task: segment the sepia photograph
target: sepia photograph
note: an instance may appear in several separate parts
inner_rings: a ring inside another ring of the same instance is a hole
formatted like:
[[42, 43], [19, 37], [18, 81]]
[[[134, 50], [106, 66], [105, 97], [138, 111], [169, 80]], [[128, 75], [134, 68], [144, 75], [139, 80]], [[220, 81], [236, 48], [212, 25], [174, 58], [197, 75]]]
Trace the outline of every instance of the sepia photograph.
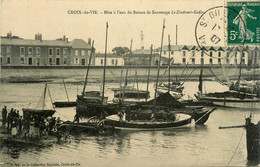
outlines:
[[0, 116], [0, 167], [163, 167], [186, 166], [190, 167], [231, 166], [260, 166], [260, 0], [131, 0], [4, 0], [0, 0], [1, 21], [0, 56], [0, 108], [2, 112]]

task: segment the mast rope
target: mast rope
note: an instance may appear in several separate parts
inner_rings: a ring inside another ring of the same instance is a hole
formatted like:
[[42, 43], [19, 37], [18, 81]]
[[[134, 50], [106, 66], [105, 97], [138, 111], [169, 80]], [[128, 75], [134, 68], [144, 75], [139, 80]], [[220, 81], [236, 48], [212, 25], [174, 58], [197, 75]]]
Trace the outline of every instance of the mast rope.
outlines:
[[245, 130], [243, 130], [243, 131], [238, 144], [230, 160], [226, 166], [226, 167], [229, 166], [230, 163], [234, 157], [234, 156], [237, 151], [242, 140], [242, 138], [244, 134]]
[[217, 75], [216, 75], [212, 69], [213, 68], [209, 68], [211, 73], [212, 73], [218, 83], [222, 84], [221, 85], [227, 86], [229, 85], [225, 83], [219, 79]]

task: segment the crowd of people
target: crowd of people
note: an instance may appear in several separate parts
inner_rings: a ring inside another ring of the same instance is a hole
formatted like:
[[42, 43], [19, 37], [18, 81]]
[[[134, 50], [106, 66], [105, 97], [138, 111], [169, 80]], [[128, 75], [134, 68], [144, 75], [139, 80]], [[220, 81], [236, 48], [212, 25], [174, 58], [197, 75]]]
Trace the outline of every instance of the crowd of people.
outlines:
[[56, 120], [56, 117], [48, 117], [40, 116], [31, 112], [26, 113], [24, 116], [20, 115], [19, 110], [18, 110], [11, 108], [8, 112], [6, 105], [2, 110], [2, 125], [6, 127], [7, 133], [12, 135], [14, 138], [19, 137], [26, 138], [35, 139], [52, 134], [52, 133], [57, 131], [57, 124], [61, 123], [59, 116]]

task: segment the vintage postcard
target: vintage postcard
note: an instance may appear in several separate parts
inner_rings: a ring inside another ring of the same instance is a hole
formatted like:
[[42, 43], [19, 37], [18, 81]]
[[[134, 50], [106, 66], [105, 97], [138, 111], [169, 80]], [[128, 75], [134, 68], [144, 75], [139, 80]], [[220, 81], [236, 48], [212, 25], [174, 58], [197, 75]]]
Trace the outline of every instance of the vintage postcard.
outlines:
[[108, 0], [1, 0], [0, 107], [2, 111], [0, 115], [0, 167], [120, 167], [133, 166], [137, 167], [208, 166], [260, 166], [260, 69], [260, 1], [256, 0], [134, 0], [130, 1]]

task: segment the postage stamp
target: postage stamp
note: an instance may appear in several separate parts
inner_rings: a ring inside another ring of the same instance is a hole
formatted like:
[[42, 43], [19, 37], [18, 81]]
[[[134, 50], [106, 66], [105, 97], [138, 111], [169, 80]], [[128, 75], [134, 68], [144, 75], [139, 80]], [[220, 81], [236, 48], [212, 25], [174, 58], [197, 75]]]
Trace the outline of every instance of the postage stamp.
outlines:
[[228, 13], [227, 22], [227, 43], [230, 45], [236, 44], [235, 45], [243, 43], [253, 45], [260, 44], [260, 3], [259, 1], [257, 2], [227, 2], [227, 15]]

